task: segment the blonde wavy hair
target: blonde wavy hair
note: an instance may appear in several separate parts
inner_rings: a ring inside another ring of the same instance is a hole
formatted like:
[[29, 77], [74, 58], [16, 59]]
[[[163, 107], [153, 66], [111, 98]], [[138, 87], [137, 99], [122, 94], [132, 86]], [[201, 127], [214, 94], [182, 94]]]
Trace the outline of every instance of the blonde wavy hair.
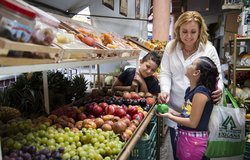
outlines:
[[200, 42], [203, 44], [206, 44], [208, 40], [207, 25], [206, 27], [205, 21], [201, 15], [201, 14], [195, 11], [187, 11], [180, 15], [180, 16], [177, 20], [174, 26], [174, 36], [175, 38], [172, 44], [171, 48], [171, 52], [173, 51], [179, 41], [183, 47], [183, 45], [184, 45], [180, 38], [180, 28], [183, 24], [194, 21], [195, 22], [198, 24], [200, 31], [199, 36], [196, 42], [195, 43], [195, 50], [197, 50]]

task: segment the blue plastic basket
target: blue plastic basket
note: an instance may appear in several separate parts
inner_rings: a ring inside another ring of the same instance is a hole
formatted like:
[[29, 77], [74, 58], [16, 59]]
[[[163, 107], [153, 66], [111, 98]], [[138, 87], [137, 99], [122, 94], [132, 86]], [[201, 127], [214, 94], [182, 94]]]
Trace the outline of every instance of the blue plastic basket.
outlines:
[[131, 160], [151, 160], [153, 154], [156, 149], [156, 123], [151, 121], [146, 129], [146, 133], [150, 136], [149, 137], [148, 139], [142, 139], [138, 141], [138, 142], [131, 153], [130, 157], [128, 158]]

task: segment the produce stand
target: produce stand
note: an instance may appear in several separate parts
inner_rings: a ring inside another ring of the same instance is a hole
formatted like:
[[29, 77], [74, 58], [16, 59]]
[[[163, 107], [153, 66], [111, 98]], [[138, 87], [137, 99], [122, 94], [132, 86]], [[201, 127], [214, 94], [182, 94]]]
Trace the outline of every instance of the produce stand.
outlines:
[[[52, 56], [51, 59], [41, 59], [21, 58], [7, 57], [5, 53], [1, 55], [0, 66], [1, 64], [0, 71], [1, 75], [7, 75], [21, 73], [42, 71], [43, 75], [44, 93], [45, 101], [45, 105], [47, 113], [49, 113], [48, 92], [47, 75], [47, 71], [52, 69], [72, 67], [77, 67], [86, 65], [90, 65], [107, 63], [111, 63], [115, 61], [120, 61], [127, 60], [138, 59], [139, 53], [138, 49], [134, 51], [132, 50], [125, 50], [127, 52], [136, 52], [136, 55], [131, 57], [120, 57], [122, 56], [99, 58], [77, 59], [63, 59], [61, 55], [59, 60], [55, 61], [56, 56]], [[76, 49], [66, 50], [65, 51], [61, 48], [56, 46], [43, 46], [39, 45], [16, 42], [11, 41], [4, 38], [0, 38], [0, 50], [2, 54], [5, 50], [29, 51], [31, 50], [35, 52], [41, 50], [54, 53], [54, 55], [64, 53], [62, 52], [67, 52], [71, 54], [75, 53], [79, 54], [80, 51], [86, 52], [86, 50], [80, 50]], [[126, 143], [124, 147], [120, 153], [117, 159], [128, 159], [128, 158], [136, 144], [140, 139], [145, 129], [148, 125], [154, 114], [154, 108], [152, 107], [148, 114], [140, 124], [137, 128], [133, 135]], [[120, 52], [121, 54], [124, 50], [119, 50], [115, 52]], [[88, 52], [92, 51], [88, 49]]]
[[[138, 60], [141, 50], [136, 44], [131, 45], [125, 40], [116, 35], [97, 30], [91, 26], [77, 22], [65, 17], [55, 16], [60, 22], [59, 28], [67, 30], [67, 33], [61, 31], [60, 34], [69, 35], [74, 39], [71, 43], [65, 42], [57, 36], [51, 44], [46, 44], [47, 46], [37, 44], [17, 42], [4, 38], [0, 37], [0, 75], [8, 75], [32, 72], [42, 72], [44, 102], [45, 112], [49, 115], [50, 111], [48, 81], [48, 71], [61, 68], [73, 68], [92, 65], [97, 65], [97, 71], [98, 81], [100, 78], [100, 70], [99, 66], [100, 64], [117, 62], [127, 60], [136, 60], [136, 65], [138, 65]], [[134, 130], [130, 130], [129, 138], [125, 140], [121, 135], [126, 131], [118, 132], [112, 132], [115, 134], [120, 134], [120, 140], [124, 140], [125, 143], [120, 152], [116, 152], [117, 159], [122, 160], [128, 159], [137, 143], [141, 138], [144, 131], [146, 129], [154, 115], [154, 110], [153, 103], [150, 103], [151, 108], [148, 110], [144, 110], [141, 108], [139, 119], [135, 118], [131, 119], [137, 121], [137, 125], [134, 124]], [[83, 38], [90, 37], [95, 40], [95, 45], [91, 45], [82, 40], [81, 37]], [[13, 57], [9, 54], [10, 52], [21, 53], [25, 52], [26, 56], [22, 56]], [[2, 157], [2, 145], [5, 146], [4, 139], [2, 144], [0, 143], [0, 157]], [[130, 126], [126, 123], [125, 125], [126, 129]], [[133, 106], [137, 110], [140, 106]], [[63, 126], [59, 129], [64, 129], [67, 127]], [[22, 143], [26, 145], [32, 145], [29, 143]], [[78, 116], [75, 120], [75, 122], [79, 120]], [[41, 138], [37, 134], [35, 138]], [[4, 138], [9, 138], [6, 134]], [[78, 112], [80, 107], [77, 105]], [[73, 127], [69, 129], [78, 129]], [[50, 118], [46, 116], [42, 118]], [[82, 127], [82, 128], [87, 129], [87, 127]], [[58, 116], [57, 119], [62, 118]], [[76, 125], [73, 121], [72, 124]], [[71, 106], [72, 108], [77, 106]], [[80, 111], [80, 114], [84, 113]], [[117, 118], [123, 118], [121, 116]], [[83, 134], [84, 131], [80, 132]], [[56, 126], [53, 121], [54, 126]], [[91, 32], [84, 32], [89, 31]]]

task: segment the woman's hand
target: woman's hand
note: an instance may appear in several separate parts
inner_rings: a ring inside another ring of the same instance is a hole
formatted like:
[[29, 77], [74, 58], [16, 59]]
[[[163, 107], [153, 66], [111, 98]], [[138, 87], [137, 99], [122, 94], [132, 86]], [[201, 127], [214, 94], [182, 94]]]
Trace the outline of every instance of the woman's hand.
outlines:
[[222, 94], [222, 90], [218, 88], [217, 90], [212, 92], [212, 97], [214, 104], [216, 104], [221, 100]]
[[158, 97], [158, 101], [161, 103], [168, 103], [170, 97], [168, 93], [166, 92], [162, 92], [160, 93], [159, 93]]

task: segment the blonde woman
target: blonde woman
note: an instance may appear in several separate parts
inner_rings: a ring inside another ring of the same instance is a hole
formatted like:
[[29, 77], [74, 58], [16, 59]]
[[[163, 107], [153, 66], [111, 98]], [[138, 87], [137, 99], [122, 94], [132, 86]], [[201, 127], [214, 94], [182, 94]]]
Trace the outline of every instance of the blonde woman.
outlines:
[[[214, 103], [217, 103], [221, 98], [223, 86], [221, 75], [221, 71], [220, 62], [217, 52], [215, 48], [208, 40], [207, 27], [203, 18], [198, 12], [194, 11], [187, 11], [182, 14], [177, 20], [174, 27], [174, 32], [175, 38], [167, 44], [165, 51], [163, 55], [161, 63], [160, 82], [161, 93], [159, 94], [158, 99], [160, 103], [168, 103], [171, 107], [173, 109], [178, 112], [181, 112], [181, 107], [184, 103], [184, 99], [185, 91], [190, 84], [188, 79], [185, 75], [185, 68], [190, 64], [197, 58], [203, 56], [209, 57], [216, 65], [220, 74], [220, 78], [217, 85], [218, 89], [212, 92], [212, 98]], [[176, 159], [176, 133], [177, 123], [167, 119], [167, 124], [170, 129], [170, 134], [172, 147], [173, 151], [174, 159]]]

